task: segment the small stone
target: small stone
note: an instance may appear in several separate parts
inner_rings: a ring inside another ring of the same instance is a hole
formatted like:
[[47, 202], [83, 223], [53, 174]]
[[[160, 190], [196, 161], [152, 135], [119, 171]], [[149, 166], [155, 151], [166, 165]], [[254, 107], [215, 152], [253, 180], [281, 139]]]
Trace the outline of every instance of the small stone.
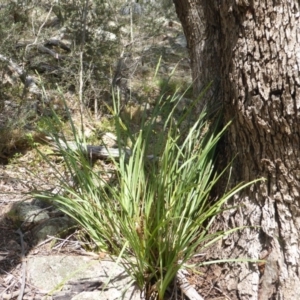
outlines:
[[13, 221], [16, 222], [37, 223], [41, 221], [49, 218], [49, 216], [47, 212], [38, 206], [31, 203], [21, 202], [14, 205], [13, 205], [12, 209], [7, 213], [7, 217]]
[[40, 224], [35, 227], [32, 231], [33, 238], [36, 243], [42, 242], [43, 240], [47, 239], [48, 236], [56, 236], [65, 232], [70, 228], [75, 225], [75, 223], [70, 217], [66, 216], [62, 217], [53, 218], [46, 220]]

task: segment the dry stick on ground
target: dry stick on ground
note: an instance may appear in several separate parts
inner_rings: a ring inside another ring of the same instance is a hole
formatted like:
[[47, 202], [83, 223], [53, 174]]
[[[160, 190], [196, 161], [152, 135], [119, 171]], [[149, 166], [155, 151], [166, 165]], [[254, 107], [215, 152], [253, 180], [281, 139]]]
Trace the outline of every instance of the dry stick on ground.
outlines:
[[[20, 295], [20, 291], [16, 291], [9, 294], [7, 293], [0, 294], [1, 298], [1, 300], [4, 299], [4, 300], [9, 299], [7, 300], [12, 299], [13, 299], [19, 295]], [[27, 289], [26, 290], [27, 292]]]
[[29, 92], [36, 95], [42, 95], [42, 92], [38, 87], [35, 82], [34, 78], [31, 76], [26, 74], [26, 71], [25, 71], [14, 62], [10, 59], [1, 54], [0, 55], [0, 60], [8, 64], [8, 65], [13, 71], [17, 73], [20, 78], [25, 86], [25, 88], [28, 88]]
[[184, 274], [183, 270], [179, 270], [176, 276], [180, 286], [180, 288], [185, 295], [191, 300], [204, 300], [198, 293], [189, 283]]
[[69, 57], [66, 55], [62, 55], [48, 48], [50, 46], [56, 46], [62, 49], [67, 52], [71, 51], [70, 47], [55, 37], [54, 37], [35, 45], [33, 40], [23, 40], [18, 42], [15, 47], [18, 49], [19, 48], [24, 47], [28, 48], [29, 47], [31, 48], [36, 47], [36, 48], [39, 52], [48, 54], [52, 56], [54, 58], [58, 60], [65, 59]]
[[58, 60], [59, 60], [69, 57], [64, 55], [59, 54], [48, 48], [42, 45], [37, 45], [37, 48], [39, 52], [48, 54], [52, 56], [54, 58]]
[[[27, 72], [24, 70], [9, 58], [1, 54], [0, 55], [0, 61], [7, 63], [10, 68], [11, 68], [13, 72], [17, 73], [19, 77], [22, 81], [26, 89], [27, 87], [29, 91], [29, 92], [35, 95], [40, 96], [42, 95], [42, 92], [40, 88], [36, 85], [34, 77], [31, 76], [25, 73]], [[40, 44], [41, 45], [36, 45], [38, 50], [43, 53], [46, 53], [50, 55], [56, 59], [63, 59], [67, 58], [67, 56], [59, 54], [50, 49], [45, 46]], [[59, 41], [57, 40], [51, 39], [44, 43], [47, 44], [52, 44], [54, 45], [59, 44], [61, 48], [67, 49], [70, 50], [66, 45]], [[30, 40], [30, 42], [26, 42], [18, 44], [17, 47], [25, 45], [27, 47], [31, 45], [33, 45]]]
[[20, 235], [21, 246], [21, 250], [22, 268], [22, 281], [20, 291], [18, 298], [18, 300], [22, 300], [25, 288], [26, 280], [26, 267], [25, 252], [24, 245], [23, 234], [19, 228], [16, 232], [17, 233]]
[[[44, 138], [46, 139], [42, 139], [51, 145], [58, 151], [62, 150], [60, 149], [67, 150], [76, 151], [80, 150], [87, 153], [90, 158], [95, 159], [93, 158], [104, 159], [109, 159], [111, 158], [116, 159], [120, 157], [120, 151], [122, 155], [122, 151], [126, 156], [130, 156], [131, 154], [131, 150], [125, 148], [121, 150], [117, 148], [110, 148], [105, 146], [83, 145], [77, 145], [79, 144], [73, 141], [66, 141], [66, 142], [60, 139], [56, 141], [49, 137]], [[153, 155], [148, 155], [147, 158], [149, 159], [153, 159], [156, 157]]]
[[36, 45], [38, 41], [38, 39], [40, 36], [41, 31], [46, 24], [52, 12], [53, 6], [51, 6], [46, 17], [46, 18], [39, 28], [37, 34], [35, 31], [34, 33], [36, 37], [32, 44], [28, 44], [25, 49], [25, 52], [27, 52], [27, 48], [31, 46]]

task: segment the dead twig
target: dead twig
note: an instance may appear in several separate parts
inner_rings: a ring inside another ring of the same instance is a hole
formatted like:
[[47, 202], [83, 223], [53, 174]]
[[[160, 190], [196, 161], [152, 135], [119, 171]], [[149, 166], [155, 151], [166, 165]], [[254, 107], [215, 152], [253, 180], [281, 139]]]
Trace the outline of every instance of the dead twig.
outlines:
[[178, 280], [180, 288], [185, 295], [191, 300], [204, 300], [198, 293], [189, 283], [184, 274], [183, 270], [179, 270], [176, 276]]
[[18, 300], [22, 300], [23, 298], [24, 293], [25, 289], [26, 279], [26, 268], [25, 251], [24, 242], [23, 238], [23, 234], [19, 228], [16, 232], [17, 233], [20, 235], [21, 246], [21, 250], [22, 268], [22, 278], [21, 287], [19, 292]]
[[[60, 139], [59, 139], [55, 141], [51, 138], [47, 137], [47, 138], [43, 140], [52, 145], [57, 151], [64, 150], [76, 151], [80, 150], [86, 152], [90, 158], [111, 159], [117, 159], [121, 156], [120, 155], [124, 154], [129, 157], [132, 153], [130, 149], [126, 149], [110, 148], [105, 146], [83, 145], [78, 145], [78, 143], [70, 141], [66, 141], [66, 142]], [[152, 160], [156, 158], [158, 158], [153, 155], [147, 155], [148, 160]]]
[[10, 59], [1, 54], [0, 55], [0, 61], [2, 61], [8, 64], [11, 69], [18, 74], [18, 75], [22, 81], [26, 88], [28, 88], [29, 92], [36, 95], [42, 95], [42, 92], [38, 87], [35, 82], [35, 79], [31, 76], [26, 74], [26, 71], [25, 71], [14, 62]]

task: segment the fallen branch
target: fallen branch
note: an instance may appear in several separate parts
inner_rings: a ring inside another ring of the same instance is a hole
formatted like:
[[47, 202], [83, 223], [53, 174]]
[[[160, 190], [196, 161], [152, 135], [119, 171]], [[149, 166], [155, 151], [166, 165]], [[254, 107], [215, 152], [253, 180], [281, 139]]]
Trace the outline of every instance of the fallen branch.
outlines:
[[23, 234], [19, 228], [16, 232], [17, 233], [20, 235], [21, 246], [21, 250], [22, 268], [22, 281], [18, 297], [18, 300], [22, 300], [23, 298], [24, 293], [25, 289], [26, 279], [26, 267], [25, 252], [23, 236]]
[[0, 55], [0, 60], [7, 63], [10, 68], [15, 72], [16, 72], [25, 86], [27, 89], [28, 87], [29, 92], [36, 95], [42, 95], [42, 92], [38, 87], [35, 82], [34, 78], [31, 76], [26, 74], [26, 71], [25, 71], [14, 62], [10, 59], [1, 54]]
[[48, 54], [57, 60], [65, 59], [69, 57], [66, 55], [62, 55], [54, 51], [47, 47], [48, 46], [56, 46], [61, 48], [66, 51], [70, 52], [71, 50], [67, 45], [62, 42], [58, 40], [53, 38], [46, 41], [47, 42], [36, 44], [32, 44], [35, 42], [31, 40], [26, 40], [20, 41], [16, 44], [16, 48], [27, 47], [32, 47], [30, 48], [36, 47], [36, 48], [40, 53], [44, 53]]
[[39, 52], [48, 54], [50, 55], [54, 58], [58, 60], [60, 60], [66, 58], [67, 56], [59, 54], [60, 53], [55, 52], [52, 50], [48, 48], [43, 45], [37, 45], [37, 48]]
[[[20, 291], [21, 290], [10, 293], [4, 293], [0, 294], [1, 298], [1, 300], [4, 299], [4, 300], [9, 299], [13, 299], [18, 296], [20, 295]], [[28, 291], [29, 293], [29, 288]], [[26, 290], [27, 292], [27, 289]]]
[[180, 288], [185, 295], [191, 300], [204, 300], [198, 293], [189, 283], [184, 274], [183, 270], [180, 270], [177, 272], [177, 276], [176, 276], [180, 286]]
[[[92, 159], [117, 159], [121, 156], [120, 155], [124, 154], [129, 157], [130, 155], [131, 157], [131, 150], [125, 148], [121, 150], [117, 148], [111, 148], [104, 146], [85, 145], [81, 144], [79, 145], [78, 143], [71, 141], [66, 141], [66, 142], [60, 139], [54, 142], [52, 138], [50, 138], [50, 143], [57, 151], [64, 150], [76, 151], [80, 150], [86, 153], [87, 153], [88, 157]], [[147, 158], [151, 160], [155, 158], [155, 156], [153, 155], [147, 155]], [[47, 142], [49, 142], [49, 138], [47, 136]]]
[[49, 39], [44, 43], [44, 46], [55, 46], [59, 47], [64, 50], [68, 52], [71, 52], [71, 49], [67, 44], [63, 42], [59, 39], [55, 37], [53, 37]]

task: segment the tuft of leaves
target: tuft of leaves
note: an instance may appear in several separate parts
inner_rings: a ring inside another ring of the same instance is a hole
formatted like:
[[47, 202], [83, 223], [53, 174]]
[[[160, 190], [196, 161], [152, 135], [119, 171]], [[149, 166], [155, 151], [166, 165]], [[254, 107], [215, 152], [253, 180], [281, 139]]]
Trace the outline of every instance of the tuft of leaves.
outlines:
[[[63, 211], [77, 221], [102, 251], [106, 251], [125, 268], [127, 272], [135, 281], [148, 299], [156, 292], [158, 299], [163, 299], [167, 289], [174, 279], [178, 271], [197, 251], [201, 251], [237, 228], [227, 232], [210, 233], [210, 227], [216, 215], [222, 212], [222, 205], [233, 195], [252, 183], [240, 184], [217, 199], [211, 200], [211, 192], [225, 171], [217, 174], [215, 169], [216, 145], [229, 124], [219, 131], [218, 117], [212, 124], [203, 111], [191, 127], [182, 129], [182, 125], [188, 117], [188, 113], [178, 116], [173, 113], [181, 98], [174, 94], [167, 102], [163, 96], [149, 118], [144, 113], [140, 130], [136, 132], [130, 132], [130, 126], [121, 119], [118, 102], [114, 102], [114, 115], [118, 144], [119, 158], [110, 157], [114, 164], [114, 180], [107, 180], [108, 171], [98, 172], [94, 171], [86, 151], [85, 139], [76, 130], [70, 118], [77, 150], [69, 146], [63, 136], [53, 136], [65, 164], [67, 171], [76, 182], [74, 186], [57, 168], [57, 177], [60, 183], [60, 192], [34, 192], [34, 196], [54, 200]], [[162, 128], [157, 130], [157, 117], [166, 112], [165, 106], [169, 107], [174, 106], [169, 112]], [[130, 138], [130, 149], [124, 149], [123, 142]], [[44, 156], [45, 160], [55, 169], [54, 164]], [[194, 110], [192, 105], [187, 112]]]

